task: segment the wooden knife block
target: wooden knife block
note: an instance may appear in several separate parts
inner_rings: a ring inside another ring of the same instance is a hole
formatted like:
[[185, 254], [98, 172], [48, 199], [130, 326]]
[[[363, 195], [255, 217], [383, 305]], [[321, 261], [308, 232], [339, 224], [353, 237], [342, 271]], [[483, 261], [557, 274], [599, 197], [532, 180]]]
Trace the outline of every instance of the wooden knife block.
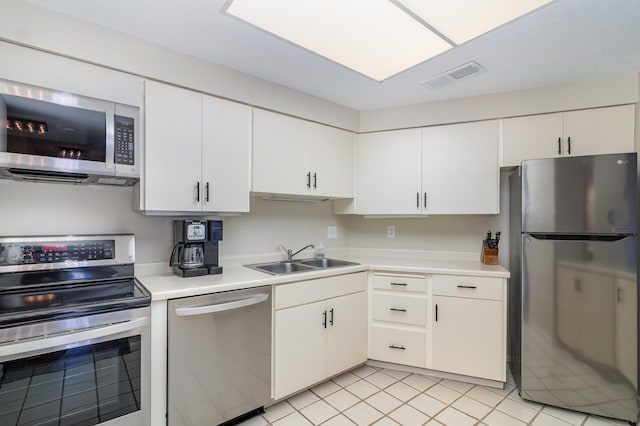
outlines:
[[480, 259], [483, 264], [492, 265], [498, 265], [498, 248], [490, 248], [483, 242], [482, 244], [481, 255]]

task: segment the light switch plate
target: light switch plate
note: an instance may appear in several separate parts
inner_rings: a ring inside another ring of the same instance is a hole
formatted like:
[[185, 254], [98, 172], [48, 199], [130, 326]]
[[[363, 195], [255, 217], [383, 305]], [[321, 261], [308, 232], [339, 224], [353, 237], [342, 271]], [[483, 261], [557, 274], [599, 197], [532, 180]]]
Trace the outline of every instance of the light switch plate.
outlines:
[[396, 231], [395, 226], [387, 226], [387, 238], [395, 238], [396, 235]]
[[329, 239], [333, 239], [337, 238], [337, 227], [335, 226], [328, 226], [327, 229], [327, 238]]

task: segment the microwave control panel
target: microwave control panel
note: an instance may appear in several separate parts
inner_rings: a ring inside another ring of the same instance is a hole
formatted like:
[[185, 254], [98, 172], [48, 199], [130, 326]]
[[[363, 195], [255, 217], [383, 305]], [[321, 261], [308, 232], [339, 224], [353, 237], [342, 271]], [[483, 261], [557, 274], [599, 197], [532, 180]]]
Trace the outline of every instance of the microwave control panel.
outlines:
[[86, 261], [110, 259], [114, 259], [115, 244], [113, 240], [95, 240], [93, 241], [60, 241], [36, 243], [16, 243], [0, 244], [0, 265], [15, 265], [52, 263], [56, 263], [70, 261]]
[[135, 150], [134, 131], [134, 120], [133, 118], [116, 115], [115, 118], [114, 140], [115, 144], [115, 164], [134, 165], [135, 163], [135, 159], [134, 154]]

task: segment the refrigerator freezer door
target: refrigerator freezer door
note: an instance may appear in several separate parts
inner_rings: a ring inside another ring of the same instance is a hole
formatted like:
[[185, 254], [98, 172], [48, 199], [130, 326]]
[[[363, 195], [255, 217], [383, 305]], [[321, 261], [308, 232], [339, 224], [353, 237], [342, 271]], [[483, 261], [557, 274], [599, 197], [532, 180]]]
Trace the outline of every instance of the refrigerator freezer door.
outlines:
[[636, 192], [637, 172], [637, 162], [636, 153], [604, 155], [535, 160], [525, 160], [522, 164], [522, 225], [524, 233], [608, 234], [637, 234], [637, 196]]
[[637, 237], [628, 237], [615, 241], [593, 241], [541, 239], [523, 233], [522, 253], [521, 396], [526, 399], [574, 410], [631, 421], [637, 421], [637, 297]]

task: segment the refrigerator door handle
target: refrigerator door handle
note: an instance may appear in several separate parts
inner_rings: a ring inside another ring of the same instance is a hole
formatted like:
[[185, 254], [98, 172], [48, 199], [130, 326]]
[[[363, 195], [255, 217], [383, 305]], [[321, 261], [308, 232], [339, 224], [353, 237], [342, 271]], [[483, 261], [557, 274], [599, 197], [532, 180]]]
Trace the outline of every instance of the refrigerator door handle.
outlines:
[[526, 233], [531, 237], [538, 240], [549, 240], [582, 241], [602, 241], [609, 242], [618, 241], [628, 237], [635, 236], [632, 234], [564, 234], [542, 233]]

